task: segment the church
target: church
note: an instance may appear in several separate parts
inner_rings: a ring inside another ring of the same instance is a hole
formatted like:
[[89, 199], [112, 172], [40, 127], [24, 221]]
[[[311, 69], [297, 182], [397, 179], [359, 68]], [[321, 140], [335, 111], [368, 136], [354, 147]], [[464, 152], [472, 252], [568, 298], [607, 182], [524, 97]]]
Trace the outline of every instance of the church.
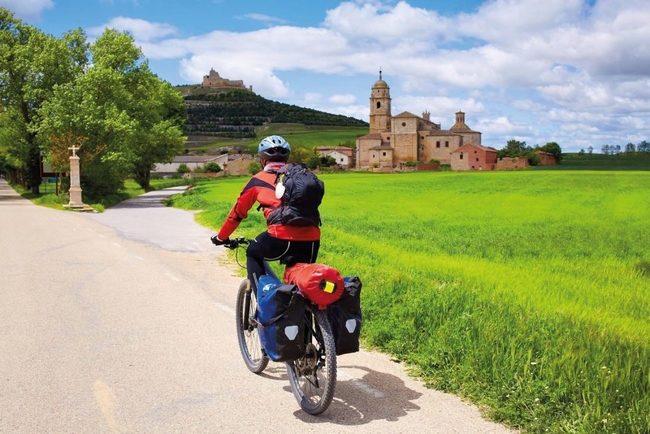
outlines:
[[465, 123], [465, 114], [461, 111], [456, 113], [454, 125], [448, 130], [442, 130], [441, 125], [431, 121], [429, 112], [425, 111], [421, 117], [406, 111], [394, 116], [391, 113], [391, 105], [390, 88], [383, 79], [380, 70], [379, 79], [372, 87], [370, 99], [369, 134], [359, 137], [356, 141], [356, 169], [380, 168], [385, 169], [397, 169], [405, 163], [410, 162], [437, 160], [442, 164], [451, 164], [451, 153], [466, 144], [481, 145], [481, 133], [470, 129]]

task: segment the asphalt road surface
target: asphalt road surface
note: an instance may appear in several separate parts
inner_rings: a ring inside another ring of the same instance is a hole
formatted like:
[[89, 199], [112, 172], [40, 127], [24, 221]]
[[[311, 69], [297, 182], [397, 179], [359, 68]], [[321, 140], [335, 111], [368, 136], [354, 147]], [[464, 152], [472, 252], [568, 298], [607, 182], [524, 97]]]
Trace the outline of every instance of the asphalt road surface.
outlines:
[[227, 433], [346, 432], [509, 433], [508, 429], [483, 419], [477, 409], [454, 396], [424, 388], [420, 382], [408, 376], [404, 368], [381, 353], [364, 351], [339, 357], [336, 395], [329, 409], [318, 418], [302, 413], [291, 392], [283, 363], [271, 363], [262, 376], [249, 373], [241, 359], [235, 335], [234, 306], [236, 288], [241, 280], [236, 265], [229, 262], [222, 248], [215, 248], [209, 241], [210, 231], [194, 222], [193, 213], [160, 206], [162, 197], [179, 191], [153, 192], [97, 214], [63, 212], [37, 206], [19, 196], [0, 178], [0, 433]]

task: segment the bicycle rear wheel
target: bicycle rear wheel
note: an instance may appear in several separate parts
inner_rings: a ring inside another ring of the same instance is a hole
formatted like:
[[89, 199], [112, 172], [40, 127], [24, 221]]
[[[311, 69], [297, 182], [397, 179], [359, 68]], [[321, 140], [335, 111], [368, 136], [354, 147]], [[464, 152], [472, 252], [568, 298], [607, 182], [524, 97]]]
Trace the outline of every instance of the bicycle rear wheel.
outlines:
[[305, 355], [295, 361], [287, 362], [287, 371], [294, 396], [303, 410], [308, 413], [314, 415], [320, 414], [328, 408], [333, 398], [336, 382], [336, 356], [334, 340], [330, 324], [324, 311], [315, 308], [306, 310], [306, 319], [309, 328], [307, 332], [308, 338]]
[[237, 337], [241, 353], [247, 367], [252, 372], [258, 374], [262, 372], [267, 367], [269, 360], [262, 347], [256, 320], [256, 297], [250, 287], [249, 281], [246, 279], [239, 286], [236, 303], [236, 316]]

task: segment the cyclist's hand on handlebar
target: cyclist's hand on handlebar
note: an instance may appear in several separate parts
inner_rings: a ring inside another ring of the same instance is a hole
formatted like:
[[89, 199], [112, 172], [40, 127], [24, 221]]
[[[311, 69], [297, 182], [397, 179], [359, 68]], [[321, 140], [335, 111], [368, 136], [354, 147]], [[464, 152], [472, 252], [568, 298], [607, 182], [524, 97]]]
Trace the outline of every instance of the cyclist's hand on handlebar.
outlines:
[[218, 234], [215, 234], [211, 236], [211, 240], [214, 245], [218, 246], [222, 245], [226, 245], [230, 243], [230, 239], [228, 238], [227, 238], [224, 240], [220, 239], [218, 236]]

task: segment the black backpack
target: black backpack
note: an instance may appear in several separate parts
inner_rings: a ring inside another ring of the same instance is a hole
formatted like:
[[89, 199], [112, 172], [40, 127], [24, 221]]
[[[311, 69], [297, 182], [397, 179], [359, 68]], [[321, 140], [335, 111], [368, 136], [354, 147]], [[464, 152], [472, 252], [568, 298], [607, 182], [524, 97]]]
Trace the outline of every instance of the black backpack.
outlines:
[[302, 163], [292, 164], [287, 165], [278, 172], [276, 186], [276, 195], [282, 200], [282, 204], [271, 213], [267, 219], [268, 224], [281, 224], [293, 226], [320, 226], [321, 222], [318, 209], [324, 195], [324, 183]]

